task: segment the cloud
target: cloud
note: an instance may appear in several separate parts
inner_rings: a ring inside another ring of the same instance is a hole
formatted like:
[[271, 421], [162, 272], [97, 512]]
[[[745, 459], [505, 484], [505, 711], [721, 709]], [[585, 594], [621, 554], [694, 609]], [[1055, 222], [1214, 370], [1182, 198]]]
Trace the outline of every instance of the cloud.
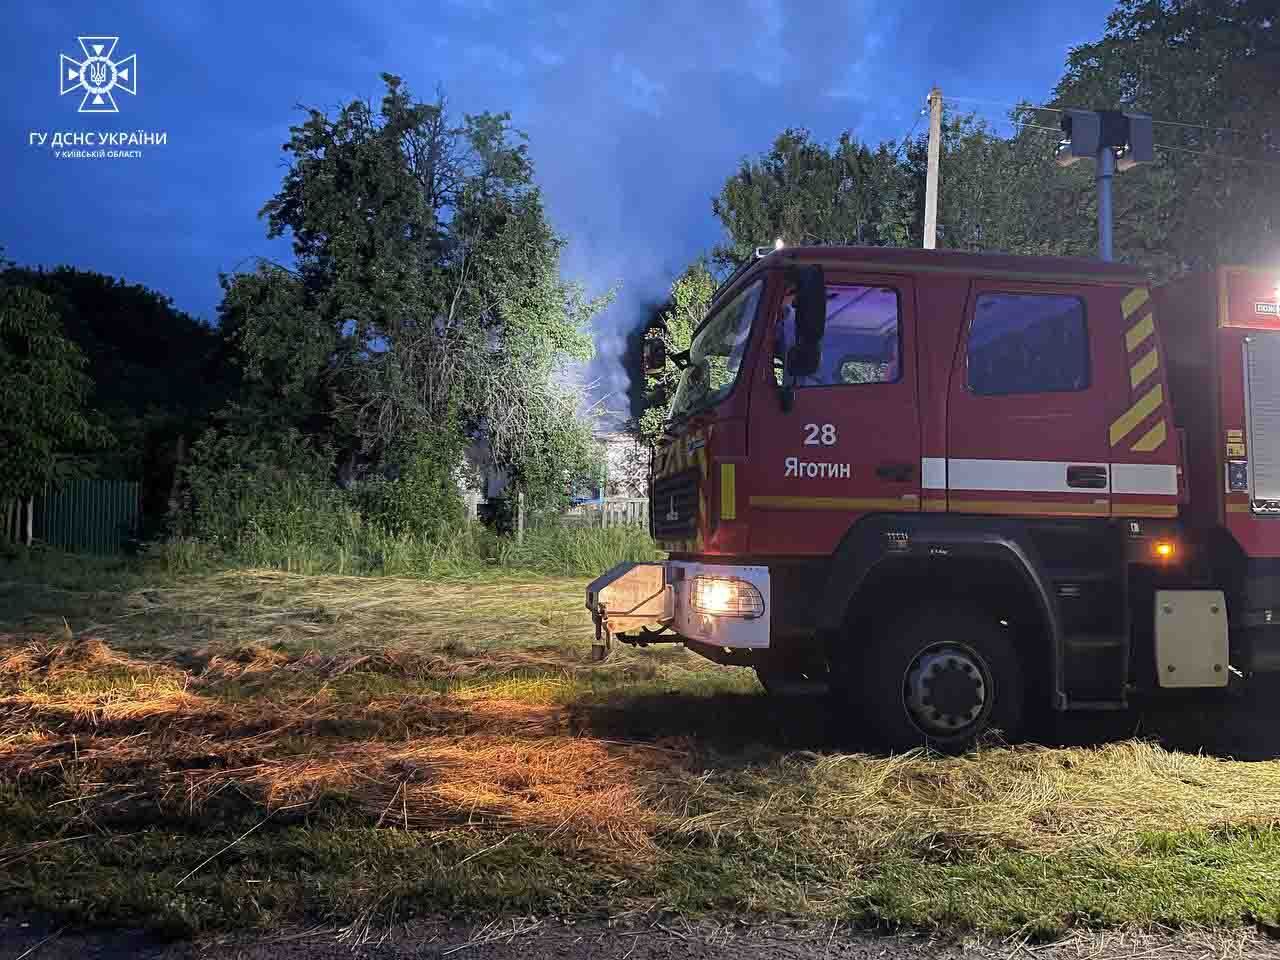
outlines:
[[49, 63], [100, 12], [85, 0], [23, 5], [15, 15], [14, 75], [20, 85], [0, 107], [6, 132], [0, 152], [21, 188], [0, 216], [10, 255], [31, 262], [67, 262], [125, 274], [173, 295], [181, 307], [210, 316], [219, 296], [216, 275], [255, 253], [286, 253], [287, 244], [267, 242], [255, 212], [279, 186], [284, 142], [298, 102], [330, 109], [355, 97], [380, 96], [379, 72], [399, 73], [423, 99], [442, 84], [456, 113], [510, 110], [516, 126], [526, 130], [550, 217], [568, 241], [563, 270], [596, 294], [621, 281], [621, 294], [599, 323], [599, 358], [585, 375], [621, 398], [627, 383], [618, 357], [625, 336], [686, 264], [720, 237], [709, 203], [742, 157], [763, 151], [786, 126], [804, 126], [826, 141], [848, 128], [872, 143], [907, 133], [931, 84], [951, 95], [1000, 100], [1045, 96], [1060, 75], [1065, 47], [1099, 36], [1113, 0], [992, 0], [984, 4], [907, 0], [891, 5], [862, 0], [658, 0], [644, 5], [602, 0], [451, 0], [439, 5], [407, 0], [334, 0], [315, 18], [245, 0], [212, 5], [115, 11], [108, 29], [138, 54], [147, 79], [118, 128], [169, 130], [170, 146], [138, 164], [59, 166], [25, 148], [25, 132], [73, 123], [49, 84]]
[[570, 241], [563, 260], [566, 275], [584, 280], [595, 293], [621, 282], [620, 295], [596, 327], [597, 359], [585, 377], [621, 402], [628, 382], [619, 359], [627, 332], [643, 319], [653, 302], [662, 300], [673, 276], [720, 237], [709, 203], [741, 157], [765, 148], [783, 126], [808, 122], [828, 137], [861, 119], [857, 108], [846, 102], [833, 111], [823, 93], [840, 88], [865, 59], [866, 38], [876, 35], [871, 14], [859, 4], [832, 4], [818, 16], [789, 9], [776, 0], [690, 4], [671, 0], [646, 6], [598, 3], [572, 10], [554, 7], [523, 22], [517, 10], [502, 13], [530, 32], [525, 51], [530, 68], [515, 121], [528, 132], [538, 177], [552, 220]]

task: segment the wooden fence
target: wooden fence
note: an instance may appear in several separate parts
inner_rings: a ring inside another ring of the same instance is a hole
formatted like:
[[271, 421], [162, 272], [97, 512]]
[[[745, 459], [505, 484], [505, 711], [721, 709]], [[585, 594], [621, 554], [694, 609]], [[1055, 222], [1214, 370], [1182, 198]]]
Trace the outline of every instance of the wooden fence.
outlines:
[[605, 527], [624, 525], [648, 526], [649, 498], [617, 497], [579, 505], [572, 508], [565, 515], [566, 520], [588, 526]]

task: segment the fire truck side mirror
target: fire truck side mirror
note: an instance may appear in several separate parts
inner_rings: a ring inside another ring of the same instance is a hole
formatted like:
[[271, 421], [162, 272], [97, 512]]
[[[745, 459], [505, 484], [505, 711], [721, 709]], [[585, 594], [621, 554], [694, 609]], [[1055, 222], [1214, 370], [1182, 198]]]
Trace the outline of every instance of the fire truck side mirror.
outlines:
[[824, 273], [820, 266], [814, 265], [791, 270], [789, 279], [795, 285], [795, 343], [787, 353], [787, 373], [792, 377], [811, 376], [817, 371], [820, 359], [820, 345], [825, 331], [826, 311], [826, 294]]
[[817, 342], [798, 342], [788, 350], [786, 366], [786, 373], [789, 379], [812, 376], [817, 372], [820, 364], [820, 350]]
[[660, 337], [652, 337], [643, 342], [643, 370], [646, 375], [656, 376], [661, 374], [666, 366], [667, 356], [665, 343]]

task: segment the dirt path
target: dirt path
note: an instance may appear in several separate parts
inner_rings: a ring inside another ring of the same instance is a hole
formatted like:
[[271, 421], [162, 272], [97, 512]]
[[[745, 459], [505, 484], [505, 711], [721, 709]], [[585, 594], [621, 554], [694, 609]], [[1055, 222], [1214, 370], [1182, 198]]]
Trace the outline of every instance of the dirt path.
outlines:
[[923, 960], [1015, 960], [1203, 960], [1208, 957], [1280, 960], [1280, 941], [1251, 930], [1225, 932], [1081, 933], [1052, 944], [1033, 945], [1016, 939], [963, 941], [859, 933], [830, 926], [747, 926], [709, 922], [657, 924], [647, 921], [630, 925], [568, 924], [517, 919], [470, 929], [423, 923], [386, 931], [315, 930], [276, 937], [166, 944], [140, 932], [72, 934], [32, 922], [0, 919], [0, 957], [4, 960], [186, 960], [301, 960], [305, 958], [396, 960], [403, 958], [475, 960], [675, 960]]

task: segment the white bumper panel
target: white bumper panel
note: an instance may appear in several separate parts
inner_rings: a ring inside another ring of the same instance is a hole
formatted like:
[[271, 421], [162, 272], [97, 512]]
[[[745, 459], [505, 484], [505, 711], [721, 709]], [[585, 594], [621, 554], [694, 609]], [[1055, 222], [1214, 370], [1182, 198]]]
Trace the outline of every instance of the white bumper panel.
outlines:
[[[667, 560], [666, 580], [674, 590], [674, 626], [677, 633], [686, 638], [729, 649], [766, 649], [770, 645], [769, 627], [771, 611], [770, 576], [767, 567], [711, 564]], [[692, 582], [696, 576], [735, 578], [749, 582], [759, 591], [764, 603], [763, 616], [749, 619], [735, 616], [717, 616], [705, 614], [694, 609], [691, 602]]]

